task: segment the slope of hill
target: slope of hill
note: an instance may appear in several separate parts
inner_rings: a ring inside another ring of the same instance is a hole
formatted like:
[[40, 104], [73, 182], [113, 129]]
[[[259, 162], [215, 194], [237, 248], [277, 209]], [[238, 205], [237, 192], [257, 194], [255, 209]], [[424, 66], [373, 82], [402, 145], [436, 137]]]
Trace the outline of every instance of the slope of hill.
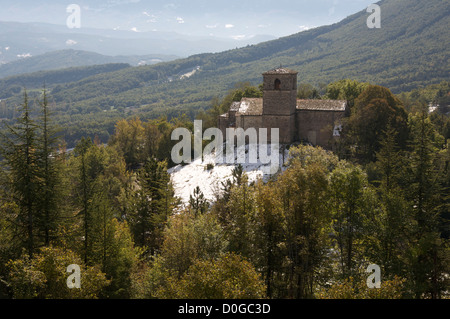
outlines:
[[166, 61], [170, 61], [179, 58], [179, 57], [171, 55], [161, 55], [129, 56], [107, 56], [92, 52], [70, 49], [66, 50], [55, 51], [36, 56], [26, 58], [0, 65], [0, 78], [16, 75], [25, 74], [41, 71], [56, 70], [65, 68], [96, 65], [115, 63], [125, 63], [136, 66], [146, 64], [150, 65]]
[[[327, 83], [344, 78], [349, 78], [386, 86], [396, 93], [450, 79], [448, 42], [450, 44], [450, 7], [447, 1], [433, 0], [426, 1], [414, 0], [383, 0], [378, 3], [381, 7], [381, 29], [369, 29], [366, 22], [370, 14], [363, 10], [333, 25], [320, 27], [275, 40], [214, 54], [202, 54], [151, 66], [141, 66], [98, 75], [58, 86], [52, 93], [55, 102], [65, 112], [70, 109], [73, 117], [82, 118], [84, 113], [95, 112], [94, 116], [104, 117], [103, 112], [118, 111], [115, 116], [126, 116], [129, 108], [145, 117], [176, 116], [185, 113], [192, 117], [198, 110], [208, 108], [213, 97], [223, 95], [238, 82], [248, 81], [255, 85], [261, 83], [261, 73], [280, 65], [299, 71], [299, 81], [313, 84]], [[180, 75], [196, 69], [195, 75], [181, 79]], [[73, 119], [66, 118], [63, 123], [76, 123]]]
[[4, 99], [12, 96], [16, 93], [21, 91], [24, 87], [28, 90], [33, 89], [41, 89], [45, 86], [51, 88], [59, 84], [63, 84], [72, 82], [76, 82], [88, 77], [99, 74], [104, 74], [131, 67], [129, 64], [123, 63], [109, 63], [109, 64], [75, 67], [61, 69], [50, 71], [42, 71], [21, 75], [7, 77], [3, 79], [0, 79], [0, 98]]

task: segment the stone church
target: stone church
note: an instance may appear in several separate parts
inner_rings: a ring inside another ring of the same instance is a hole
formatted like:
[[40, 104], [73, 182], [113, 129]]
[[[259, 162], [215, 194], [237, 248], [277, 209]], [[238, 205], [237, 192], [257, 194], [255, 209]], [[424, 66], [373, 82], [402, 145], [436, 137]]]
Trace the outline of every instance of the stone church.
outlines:
[[340, 121], [344, 116], [347, 105], [346, 101], [330, 100], [305, 100], [297, 99], [297, 78], [298, 72], [281, 67], [263, 73], [263, 98], [244, 98], [239, 102], [234, 102], [228, 112], [219, 117], [218, 124], [225, 137], [226, 128], [241, 128], [245, 130], [249, 128], [267, 128], [269, 134], [268, 138], [270, 142], [270, 128], [279, 128], [279, 141], [283, 144], [291, 144], [295, 142], [311, 143], [332, 150], [335, 140], [339, 137]]

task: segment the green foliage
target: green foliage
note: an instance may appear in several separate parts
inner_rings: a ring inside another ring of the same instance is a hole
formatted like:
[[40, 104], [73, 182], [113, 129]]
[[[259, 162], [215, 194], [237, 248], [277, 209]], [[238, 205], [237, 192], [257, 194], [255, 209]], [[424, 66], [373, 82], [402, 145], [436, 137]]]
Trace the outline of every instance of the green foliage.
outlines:
[[321, 96], [319, 90], [310, 84], [306, 83], [300, 83], [298, 87], [297, 98], [300, 99], [321, 99]]
[[449, 102], [450, 82], [447, 80], [441, 82], [437, 84], [428, 85], [424, 87], [414, 89], [409, 92], [402, 92], [399, 96], [408, 111], [413, 112], [417, 112], [421, 110], [423, 106], [429, 106], [427, 105], [437, 106], [438, 113], [445, 114], [449, 112]]
[[53, 93], [59, 92], [61, 89], [61, 84], [78, 81], [85, 78], [98, 74], [111, 72], [130, 67], [130, 65], [116, 63], [118, 64], [106, 64], [90, 66], [76, 67], [57, 70], [47, 71], [41, 71], [32, 73], [28, 70], [27, 74], [12, 76], [0, 80], [0, 91], [4, 93], [0, 94], [0, 98], [8, 98], [20, 92], [23, 87], [27, 87], [29, 89], [37, 89], [45, 85], [49, 87], [54, 87]]
[[171, 218], [169, 225], [165, 230], [164, 235], [164, 243], [162, 249], [161, 255], [164, 259], [164, 267], [174, 276], [180, 278], [196, 260], [216, 259], [221, 253], [224, 253], [227, 246], [227, 241], [223, 231], [218, 222], [216, 217], [208, 214], [200, 215], [196, 217], [187, 213], [182, 213]]
[[380, 150], [380, 142], [385, 136], [387, 127], [395, 129], [398, 146], [405, 148], [408, 137], [407, 114], [400, 100], [396, 97], [386, 88], [374, 85], [369, 85], [356, 99], [351, 115], [346, 122], [342, 133], [344, 142], [354, 147], [355, 156], [360, 158], [361, 162], [366, 163], [375, 160], [375, 154]]
[[13, 199], [17, 202], [18, 213], [9, 215], [9, 221], [16, 225], [15, 230], [16, 234], [22, 237], [31, 257], [35, 247], [42, 245], [48, 246], [55, 238], [56, 230], [62, 214], [59, 210], [62, 205], [61, 197], [64, 192], [61, 174], [62, 170], [61, 157], [57, 152], [58, 143], [57, 132], [49, 119], [46, 91], [44, 90], [40, 108], [41, 113], [38, 119], [33, 118], [33, 112], [28, 103], [28, 97], [25, 93], [20, 117], [13, 126], [6, 125], [7, 133], [2, 134], [2, 142], [0, 148], [1, 155], [4, 159], [2, 166], [5, 175], [4, 186], [5, 195]]
[[162, 243], [162, 235], [167, 221], [176, 204], [173, 189], [167, 169], [167, 162], [159, 162], [152, 158], [149, 158], [138, 172], [137, 177], [138, 189], [132, 198], [134, 202], [133, 208], [128, 212], [127, 217], [130, 222], [130, 225], [136, 244], [145, 248], [150, 255], [154, 255], [159, 250]]
[[[9, 278], [9, 284], [13, 294], [13, 298], [18, 299], [94, 299], [98, 298], [100, 291], [110, 283], [106, 278], [104, 273], [101, 272], [98, 267], [84, 267], [79, 257], [73, 252], [54, 247], [48, 247], [43, 249], [31, 259], [26, 255], [8, 263], [10, 269]], [[77, 264], [81, 267], [81, 288], [71, 289], [67, 288], [67, 267], [72, 264]]]
[[195, 216], [205, 213], [207, 210], [209, 205], [202, 192], [201, 191], [199, 186], [198, 186], [194, 189], [193, 194], [190, 195], [189, 203], [189, 207], [191, 211]]
[[167, 160], [168, 165], [171, 165], [171, 150], [176, 142], [171, 140], [171, 134], [174, 129], [178, 127], [183, 127], [190, 128], [193, 124], [183, 117], [177, 118], [170, 122], [163, 118], [156, 120], [150, 120], [146, 122], [142, 122], [140, 118], [136, 117], [128, 120], [123, 119], [118, 121], [115, 126], [115, 131], [108, 143], [109, 145], [114, 147], [124, 158], [128, 169], [136, 169], [149, 158], [155, 158], [161, 161]]
[[243, 98], [262, 98], [262, 87], [257, 88], [250, 85], [250, 83], [239, 83], [234, 86], [237, 88], [233, 91], [232, 100], [235, 101], [239, 102]]
[[356, 280], [352, 277], [349, 278], [342, 281], [343, 282], [333, 284], [330, 288], [322, 290], [318, 295], [318, 299], [401, 299], [403, 295], [403, 288], [405, 280], [397, 277], [391, 280], [387, 280], [382, 282], [381, 288], [373, 289], [368, 288], [364, 280]]
[[409, 159], [410, 163], [406, 178], [408, 182], [406, 197], [414, 204], [411, 210], [414, 220], [412, 235], [412, 244], [409, 252], [408, 261], [413, 273], [412, 289], [417, 297], [428, 294], [432, 298], [438, 298], [446, 281], [437, 274], [445, 271], [449, 268], [445, 264], [446, 256], [443, 252], [445, 243], [439, 232], [441, 205], [445, 205], [443, 182], [444, 173], [439, 163], [438, 150], [443, 148], [443, 138], [434, 129], [427, 115], [423, 112], [410, 117], [410, 123], [412, 139], [410, 143], [411, 151]]
[[178, 299], [176, 298], [187, 299], [259, 299], [264, 297], [264, 285], [260, 279], [258, 274], [253, 267], [251, 263], [234, 254], [225, 254], [214, 260], [200, 260], [194, 263], [184, 275], [180, 279], [170, 278], [168, 286], [158, 291], [158, 296], [161, 298]]
[[366, 175], [362, 169], [347, 162], [341, 161], [331, 174], [330, 179], [330, 206], [333, 218], [333, 226], [335, 246], [339, 253], [339, 262], [341, 275], [344, 278], [354, 275], [359, 266], [359, 263], [362, 259], [362, 242], [365, 219], [369, 217], [371, 209], [376, 209], [377, 203], [373, 193], [369, 187]]
[[348, 79], [344, 79], [329, 84], [326, 88], [326, 93], [324, 97], [325, 99], [340, 100], [344, 100], [348, 101], [348, 105], [350, 109], [353, 107], [356, 98], [368, 87], [369, 83], [363, 83], [353, 80]]
[[315, 163], [304, 166], [299, 162], [295, 162], [280, 178], [277, 184], [284, 218], [287, 265], [290, 280], [287, 284], [289, 290], [287, 298], [311, 298], [313, 294], [312, 288], [316, 284], [317, 278], [316, 274], [321, 267], [325, 266], [326, 250], [328, 243], [329, 226], [331, 221], [330, 209], [327, 202], [328, 186], [327, 171], [325, 167]]
[[211, 107], [206, 111], [200, 110], [196, 116], [196, 120], [202, 120], [203, 130], [213, 127], [217, 127], [217, 121], [219, 116], [227, 112], [233, 102], [241, 101], [242, 98], [262, 98], [262, 86], [257, 87], [253, 86], [248, 82], [240, 82], [235, 84], [234, 88], [228, 91], [228, 93], [221, 99], [215, 97], [210, 101]]
[[97, 255], [102, 258], [98, 261], [111, 284], [102, 290], [102, 297], [107, 298], [130, 298], [131, 294], [132, 276], [138, 266], [143, 250], [139, 249], [134, 243], [130, 230], [126, 221], [120, 223], [116, 218], [106, 221], [103, 228], [98, 230], [98, 234], [103, 238], [95, 240], [98, 246]]

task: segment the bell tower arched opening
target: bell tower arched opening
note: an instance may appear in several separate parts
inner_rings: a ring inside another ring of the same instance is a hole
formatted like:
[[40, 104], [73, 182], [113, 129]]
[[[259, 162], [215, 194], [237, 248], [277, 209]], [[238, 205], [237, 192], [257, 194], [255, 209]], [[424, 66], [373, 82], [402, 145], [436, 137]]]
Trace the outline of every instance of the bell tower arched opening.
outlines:
[[274, 83], [274, 89], [277, 90], [281, 90], [281, 81], [277, 78]]

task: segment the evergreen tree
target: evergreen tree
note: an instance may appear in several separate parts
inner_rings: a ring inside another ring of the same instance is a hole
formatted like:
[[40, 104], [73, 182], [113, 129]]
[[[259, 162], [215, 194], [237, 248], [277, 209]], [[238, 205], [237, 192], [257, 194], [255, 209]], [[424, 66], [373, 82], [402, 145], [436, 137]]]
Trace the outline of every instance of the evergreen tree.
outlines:
[[27, 249], [30, 258], [32, 258], [35, 249], [38, 244], [36, 238], [37, 210], [39, 184], [39, 167], [37, 133], [38, 135], [38, 126], [31, 117], [31, 111], [29, 106], [27, 93], [25, 91], [23, 104], [21, 106], [21, 116], [17, 119], [17, 123], [13, 127], [7, 126], [9, 135], [2, 135], [3, 139], [0, 150], [4, 160], [4, 169], [9, 173], [8, 183], [6, 186], [18, 207], [18, 211], [16, 216], [11, 216], [12, 221], [16, 228], [16, 235]]
[[129, 221], [134, 235], [135, 241], [139, 246], [147, 248], [150, 255], [154, 255], [160, 248], [162, 239], [162, 233], [168, 218], [175, 206], [176, 202], [173, 189], [167, 169], [167, 161], [159, 162], [153, 158], [148, 158], [143, 167], [138, 173], [137, 178], [139, 189], [134, 199], [136, 203], [135, 210], [129, 215]]
[[231, 216], [230, 217], [231, 212], [229, 206], [228, 206], [231, 194], [232, 188], [235, 187], [240, 187], [244, 178], [246, 179], [242, 164], [239, 164], [232, 169], [232, 178], [221, 182], [221, 187], [220, 194], [218, 194], [215, 203], [213, 203], [212, 211], [218, 216], [219, 220], [224, 227], [229, 223]]
[[364, 234], [363, 228], [365, 218], [371, 203], [367, 201], [367, 197], [369, 188], [366, 175], [361, 168], [342, 160], [330, 175], [330, 192], [329, 197], [333, 219], [333, 238], [337, 248], [341, 275], [344, 279], [356, 275], [359, 264], [362, 260], [361, 248], [361, 244]]
[[238, 253], [247, 258], [251, 255], [252, 248], [251, 239], [255, 230], [252, 223], [252, 217], [254, 213], [255, 205], [255, 194], [252, 187], [248, 185], [248, 176], [244, 173], [241, 177], [240, 184], [231, 188], [230, 196], [227, 205], [228, 210], [230, 213], [224, 225], [224, 230], [227, 235], [229, 243], [229, 251]]
[[317, 273], [325, 264], [329, 230], [327, 229], [331, 221], [330, 210], [327, 203], [328, 186], [327, 171], [323, 166], [315, 163], [304, 166], [297, 160], [280, 178], [277, 187], [282, 204], [285, 228], [286, 264], [286, 286], [288, 293], [287, 298], [311, 298], [314, 294], [314, 288], [318, 282]]
[[443, 146], [443, 138], [436, 134], [426, 112], [424, 111], [411, 117], [410, 124], [412, 133], [410, 163], [408, 173], [408, 197], [412, 202], [412, 215], [415, 221], [412, 240], [412, 246], [409, 252], [409, 264], [414, 286], [413, 290], [416, 298], [427, 296], [438, 299], [444, 289], [443, 275], [448, 269], [445, 263], [446, 257], [444, 241], [440, 235], [440, 213], [443, 202], [443, 190], [440, 177], [441, 174], [437, 160], [438, 148]]
[[283, 285], [282, 277], [283, 271], [283, 249], [280, 248], [283, 244], [285, 240], [285, 222], [282, 208], [277, 191], [277, 183], [271, 181], [265, 186], [261, 181], [256, 185], [255, 194], [256, 207], [252, 222], [255, 227], [253, 242], [253, 253], [250, 259], [257, 269], [259, 269], [264, 279], [267, 290], [266, 293], [269, 298], [276, 297], [282, 297]]
[[209, 204], [199, 186], [197, 186], [194, 190], [192, 195], [191, 193], [189, 201], [189, 206], [191, 211], [194, 215], [196, 217], [200, 215], [205, 213], [208, 209]]
[[84, 244], [84, 262], [87, 266], [89, 264], [90, 246], [90, 209], [89, 204], [92, 193], [92, 179], [89, 177], [88, 172], [87, 153], [89, 148], [93, 146], [92, 141], [86, 138], [82, 138], [75, 148], [74, 153], [78, 160], [77, 163], [77, 183], [75, 184], [76, 200], [80, 205], [80, 210], [79, 214], [82, 215], [84, 236], [83, 240]]
[[380, 143], [381, 147], [380, 151], [376, 153], [377, 160], [375, 166], [379, 173], [379, 180], [375, 181], [378, 186], [378, 195], [380, 203], [380, 208], [375, 215], [371, 216], [371, 221], [365, 225], [367, 236], [373, 240], [368, 242], [366, 249], [371, 260], [375, 262], [381, 266], [385, 278], [392, 278], [397, 275], [404, 278], [407, 276], [405, 264], [406, 260], [406, 252], [410, 244], [409, 240], [412, 232], [413, 219], [409, 211], [411, 204], [407, 199], [404, 192], [406, 185], [405, 178], [406, 168], [406, 152], [400, 149], [397, 143], [396, 134], [396, 130], [388, 125], [384, 138]]
[[63, 191], [63, 187], [61, 179], [61, 172], [60, 157], [57, 151], [58, 138], [56, 129], [51, 124], [46, 90], [44, 88], [43, 95], [43, 100], [39, 103], [41, 108], [40, 133], [38, 140], [38, 161], [40, 185], [39, 184], [38, 197], [38, 227], [44, 238], [44, 245], [49, 246], [52, 239], [54, 239], [58, 227], [60, 211], [59, 203], [62, 199]]

